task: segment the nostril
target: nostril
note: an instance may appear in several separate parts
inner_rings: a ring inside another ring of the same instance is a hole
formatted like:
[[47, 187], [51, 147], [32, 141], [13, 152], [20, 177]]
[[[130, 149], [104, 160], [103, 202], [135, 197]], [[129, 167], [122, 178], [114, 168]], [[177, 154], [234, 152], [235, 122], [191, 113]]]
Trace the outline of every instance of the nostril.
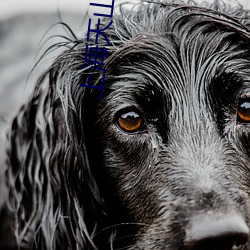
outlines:
[[215, 214], [211, 215], [206, 214], [192, 217], [186, 231], [186, 239], [185, 239], [188, 249], [193, 250], [241, 250], [245, 249], [245, 246], [248, 241], [249, 237], [249, 229], [244, 220], [240, 216], [236, 214], [230, 215], [219, 215]]
[[208, 238], [201, 240], [187, 242], [187, 246], [189, 250], [243, 250], [249, 238], [245, 235], [240, 235], [236, 234], [234, 235], [228, 234], [230, 235], [222, 235], [218, 237]]
[[245, 246], [248, 240], [248, 235], [242, 235], [237, 239], [236, 239], [234, 244], [233, 245], [233, 249], [239, 249], [244, 246]]

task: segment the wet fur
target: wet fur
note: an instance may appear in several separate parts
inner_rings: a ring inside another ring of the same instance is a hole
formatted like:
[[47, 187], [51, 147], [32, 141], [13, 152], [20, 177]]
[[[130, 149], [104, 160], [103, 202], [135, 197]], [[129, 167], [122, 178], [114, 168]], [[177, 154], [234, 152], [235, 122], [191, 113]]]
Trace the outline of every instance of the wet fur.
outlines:
[[[143, 249], [148, 250], [185, 249], [185, 229], [192, 215], [205, 211], [217, 211], [223, 213], [230, 211], [238, 211], [250, 226], [249, 187], [250, 126], [236, 123], [236, 114], [239, 98], [250, 92], [250, 38], [248, 13], [239, 7], [233, 8], [217, 1], [203, 9], [189, 0], [189, 4], [181, 2], [170, 4], [140, 4], [132, 11], [121, 10], [113, 19], [114, 23], [106, 32], [111, 45], [107, 46], [106, 41], [99, 36], [99, 46], [106, 46], [110, 55], [103, 66], [107, 70], [102, 101], [100, 98], [100, 90], [80, 87], [80, 84], [87, 84], [89, 70], [82, 69], [87, 37], [72, 39], [67, 50], [58, 58], [39, 81], [31, 99], [23, 106], [13, 122], [9, 135], [9, 145], [6, 177], [9, 193], [2, 217], [6, 220], [7, 228], [2, 234], [4, 249], [17, 245], [22, 249]], [[146, 120], [146, 130], [135, 134], [127, 134], [118, 129], [114, 121], [117, 113], [125, 107], [132, 107], [141, 111]], [[101, 85], [102, 73], [94, 68], [91, 73], [93, 85]], [[110, 20], [102, 21], [104, 28]], [[93, 35], [89, 44], [95, 44]]]

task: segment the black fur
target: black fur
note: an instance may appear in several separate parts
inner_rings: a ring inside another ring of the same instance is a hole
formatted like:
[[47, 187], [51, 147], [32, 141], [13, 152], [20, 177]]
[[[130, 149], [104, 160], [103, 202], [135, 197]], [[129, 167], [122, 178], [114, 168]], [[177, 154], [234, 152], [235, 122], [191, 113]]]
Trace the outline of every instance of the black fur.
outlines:
[[[250, 153], [250, 125], [237, 121], [237, 110], [240, 100], [250, 95], [250, 21], [248, 13], [240, 7], [231, 7], [218, 1], [200, 8], [193, 1], [169, 3], [142, 3], [128, 11], [122, 8], [121, 13], [114, 16], [114, 24], [105, 32], [111, 43], [109, 47], [100, 35], [98, 45], [108, 48], [109, 56], [105, 61], [106, 76], [102, 101], [100, 98], [100, 90], [80, 87], [80, 84], [86, 84], [90, 71], [82, 69], [87, 37], [73, 40], [69, 49], [59, 56], [38, 83], [31, 99], [22, 108], [14, 120], [9, 134], [8, 167], [6, 176], [9, 193], [2, 217], [6, 222], [8, 229], [4, 228], [2, 235], [3, 249], [18, 246], [22, 249], [125, 249], [166, 250], [187, 249], [185, 231], [192, 217], [197, 214], [212, 212], [220, 213], [237, 212], [250, 225], [249, 161]], [[132, 110], [140, 113], [145, 121], [145, 127], [137, 133], [127, 133], [118, 128], [117, 117], [122, 110]], [[102, 72], [94, 68], [91, 73], [92, 85], [101, 85]], [[89, 43], [94, 44], [95, 38], [93, 33]], [[101, 22], [104, 28], [110, 20]], [[250, 249], [248, 244], [243, 249]]]

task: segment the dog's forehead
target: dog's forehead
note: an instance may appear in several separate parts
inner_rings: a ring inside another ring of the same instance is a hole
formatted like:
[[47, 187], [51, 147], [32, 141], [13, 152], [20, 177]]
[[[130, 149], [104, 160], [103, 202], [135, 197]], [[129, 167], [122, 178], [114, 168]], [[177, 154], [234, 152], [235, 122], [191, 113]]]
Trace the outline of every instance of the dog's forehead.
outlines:
[[[168, 94], [174, 91], [187, 92], [205, 92], [212, 83], [221, 84], [216, 79], [222, 76], [230, 80], [234, 78], [242, 78], [243, 81], [248, 82], [250, 74], [250, 61], [245, 57], [246, 51], [241, 49], [237, 50], [235, 46], [230, 47], [226, 41], [220, 45], [213, 39], [208, 39], [208, 41], [199, 38], [191, 40], [186, 43], [180, 39], [179, 44], [174, 46], [174, 42], [168, 38], [164, 42], [162, 38], [162, 44], [150, 42], [150, 50], [145, 40], [145, 47], [137, 48], [137, 52], [134, 52], [121, 59], [122, 63], [113, 69], [115, 70], [119, 67], [120, 76], [116, 76], [116, 80], [109, 86], [114, 90], [118, 89], [121, 94], [124, 88], [124, 94], [129, 89], [135, 93], [151, 89], [161, 92], [165, 90]], [[223, 84], [232, 83], [229, 81]]]
[[[207, 10], [207, 13], [196, 8], [184, 12], [166, 11], [165, 15], [161, 13], [155, 20], [155, 24], [150, 23], [148, 32], [142, 27], [146, 21], [138, 21], [138, 26], [136, 32], [132, 26], [133, 34], [124, 45], [120, 46], [117, 50], [111, 57], [111, 61], [113, 60], [112, 56], [119, 58], [112, 66], [115, 71], [119, 71], [118, 81], [113, 82], [112, 89], [118, 88], [121, 93], [126, 93], [126, 89], [131, 89], [135, 94], [152, 88], [158, 90], [159, 92], [191, 94], [197, 93], [201, 99], [203, 95], [206, 92], [211, 84], [221, 84], [215, 79], [222, 78], [237, 79], [242, 77], [242, 82], [249, 82], [250, 68], [249, 51], [250, 38], [244, 27], [237, 21]], [[126, 32], [130, 32], [128, 26]], [[227, 80], [223, 84], [227, 84]]]

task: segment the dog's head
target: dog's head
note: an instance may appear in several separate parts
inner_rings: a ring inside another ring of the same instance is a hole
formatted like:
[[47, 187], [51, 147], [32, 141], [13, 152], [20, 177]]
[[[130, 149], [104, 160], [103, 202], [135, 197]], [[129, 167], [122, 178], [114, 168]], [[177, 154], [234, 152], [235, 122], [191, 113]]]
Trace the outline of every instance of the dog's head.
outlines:
[[[244, 246], [248, 240], [250, 220], [249, 172], [250, 139], [250, 33], [248, 29], [249, 17], [242, 9], [224, 9], [216, 2], [213, 10], [182, 4], [140, 4], [132, 11], [121, 10], [121, 14], [114, 17], [114, 24], [105, 32], [111, 42], [111, 46], [106, 46], [106, 39], [99, 39], [99, 46], [105, 46], [110, 56], [103, 62], [106, 74], [102, 101], [100, 98], [100, 90], [81, 87], [80, 84], [88, 84], [88, 78], [91, 73], [91, 85], [101, 86], [103, 73], [95, 69], [83, 68], [86, 43], [85, 39], [75, 41], [74, 46], [59, 58], [41, 81], [33, 98], [23, 109], [23, 120], [16, 118], [13, 124], [12, 143], [9, 160], [12, 168], [8, 173], [15, 182], [9, 181], [11, 197], [15, 197], [15, 206], [22, 235], [28, 241], [38, 234], [41, 241], [40, 246], [59, 246], [61, 241], [67, 246], [94, 249], [94, 243], [101, 249], [152, 249], [250, 249]], [[104, 28], [109, 24], [108, 20], [103, 22]], [[19, 145], [22, 150], [13, 150]], [[37, 208], [41, 213], [34, 215]], [[94, 35], [89, 41], [95, 42]]]

